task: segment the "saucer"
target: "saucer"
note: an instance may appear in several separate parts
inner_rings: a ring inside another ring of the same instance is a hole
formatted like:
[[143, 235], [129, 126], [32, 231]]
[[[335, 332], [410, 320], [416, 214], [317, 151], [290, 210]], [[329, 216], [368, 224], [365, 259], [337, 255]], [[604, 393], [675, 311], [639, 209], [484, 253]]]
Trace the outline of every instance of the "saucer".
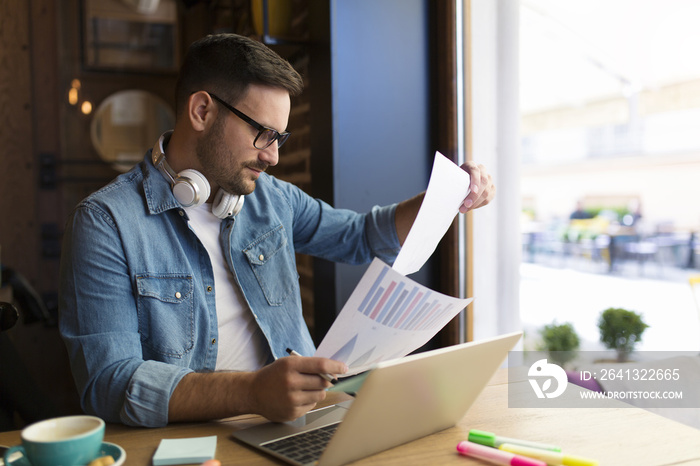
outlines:
[[[109, 455], [113, 457], [115, 461], [112, 466], [119, 466], [124, 464], [126, 457], [126, 453], [122, 447], [113, 443], [103, 442], [97, 457], [100, 457]], [[20, 457], [9, 462], [6, 466], [32, 466], [28, 459], [21, 455]]]
[[[111, 443], [107, 442], [103, 442], [100, 450], [99, 457], [105, 456], [109, 455], [113, 457], [115, 461], [112, 466], [119, 466], [124, 464], [126, 457], [126, 453], [122, 447], [118, 445]], [[12, 466], [15, 466], [13, 462]]]

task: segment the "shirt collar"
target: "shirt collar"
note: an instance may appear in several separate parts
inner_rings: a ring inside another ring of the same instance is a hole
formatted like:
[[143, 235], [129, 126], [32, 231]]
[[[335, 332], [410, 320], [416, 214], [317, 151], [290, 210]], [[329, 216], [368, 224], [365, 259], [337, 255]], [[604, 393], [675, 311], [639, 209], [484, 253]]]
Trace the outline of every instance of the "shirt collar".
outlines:
[[168, 210], [175, 209], [181, 209], [182, 207], [179, 202], [175, 199], [170, 182], [166, 178], [153, 164], [152, 159], [152, 148], [145, 155], [143, 163], [143, 171], [144, 175], [143, 184], [144, 194], [149, 212], [151, 214], [159, 214]]

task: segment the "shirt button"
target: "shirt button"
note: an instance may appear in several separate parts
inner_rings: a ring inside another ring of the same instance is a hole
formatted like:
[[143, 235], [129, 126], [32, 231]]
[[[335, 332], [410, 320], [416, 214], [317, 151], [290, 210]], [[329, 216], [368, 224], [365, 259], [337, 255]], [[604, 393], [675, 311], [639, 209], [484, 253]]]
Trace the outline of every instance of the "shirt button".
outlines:
[[216, 344], [216, 338], [213, 338], [211, 341], [212, 346], [213, 345]]
[[207, 286], [207, 292], [211, 292], [212, 290], [212, 286]]
[[265, 259], [265, 256], [262, 254], [259, 255], [259, 260], [262, 261]]
[[175, 293], [175, 297], [178, 299], [182, 298], [181, 297], [181, 293], [179, 291]]
[[179, 213], [180, 216], [184, 216], [185, 215], [184, 211], [180, 210]]

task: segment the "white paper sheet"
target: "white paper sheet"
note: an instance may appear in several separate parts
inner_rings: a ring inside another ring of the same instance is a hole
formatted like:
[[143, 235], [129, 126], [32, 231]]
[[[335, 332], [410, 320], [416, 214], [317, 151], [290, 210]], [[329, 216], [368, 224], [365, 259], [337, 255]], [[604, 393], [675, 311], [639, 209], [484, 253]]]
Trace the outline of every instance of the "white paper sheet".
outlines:
[[470, 178], [469, 174], [440, 153], [436, 152], [428, 187], [417, 216], [397, 258], [392, 267], [404, 276], [418, 271], [433, 253], [441, 239], [449, 228], [458, 212], [462, 201], [469, 195]]
[[315, 355], [341, 361], [347, 364], [350, 370], [345, 377], [368, 370], [380, 362], [405, 356], [425, 344], [441, 329], [472, 301], [472, 299], [458, 299], [431, 290], [405, 276], [418, 271], [432, 254], [459, 211], [459, 206], [469, 193], [470, 175], [437, 151], [428, 187], [418, 214], [392, 268], [378, 259], [374, 260], [358, 284], [316, 351]]
[[315, 355], [341, 361], [347, 364], [350, 370], [345, 376], [353, 375], [371, 368], [379, 362], [405, 356], [425, 344], [459, 312], [473, 300], [453, 298], [431, 290], [397, 272], [379, 259], [375, 259], [365, 273], [316, 351]]

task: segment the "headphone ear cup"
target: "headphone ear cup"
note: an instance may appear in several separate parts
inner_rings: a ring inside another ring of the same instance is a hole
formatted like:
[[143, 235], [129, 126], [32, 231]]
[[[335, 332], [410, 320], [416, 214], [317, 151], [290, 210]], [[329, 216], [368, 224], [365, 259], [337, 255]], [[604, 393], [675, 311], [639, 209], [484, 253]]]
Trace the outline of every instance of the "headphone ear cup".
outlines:
[[212, 213], [219, 218], [223, 219], [228, 217], [237, 215], [241, 209], [244, 201], [244, 196], [234, 195], [228, 193], [221, 189], [220, 188], [215, 197], [212, 207]]
[[209, 183], [205, 177], [198, 171], [191, 169], [185, 169], [177, 175], [173, 188], [173, 193], [176, 199], [185, 207], [196, 207], [205, 203], [209, 197], [211, 192]]

